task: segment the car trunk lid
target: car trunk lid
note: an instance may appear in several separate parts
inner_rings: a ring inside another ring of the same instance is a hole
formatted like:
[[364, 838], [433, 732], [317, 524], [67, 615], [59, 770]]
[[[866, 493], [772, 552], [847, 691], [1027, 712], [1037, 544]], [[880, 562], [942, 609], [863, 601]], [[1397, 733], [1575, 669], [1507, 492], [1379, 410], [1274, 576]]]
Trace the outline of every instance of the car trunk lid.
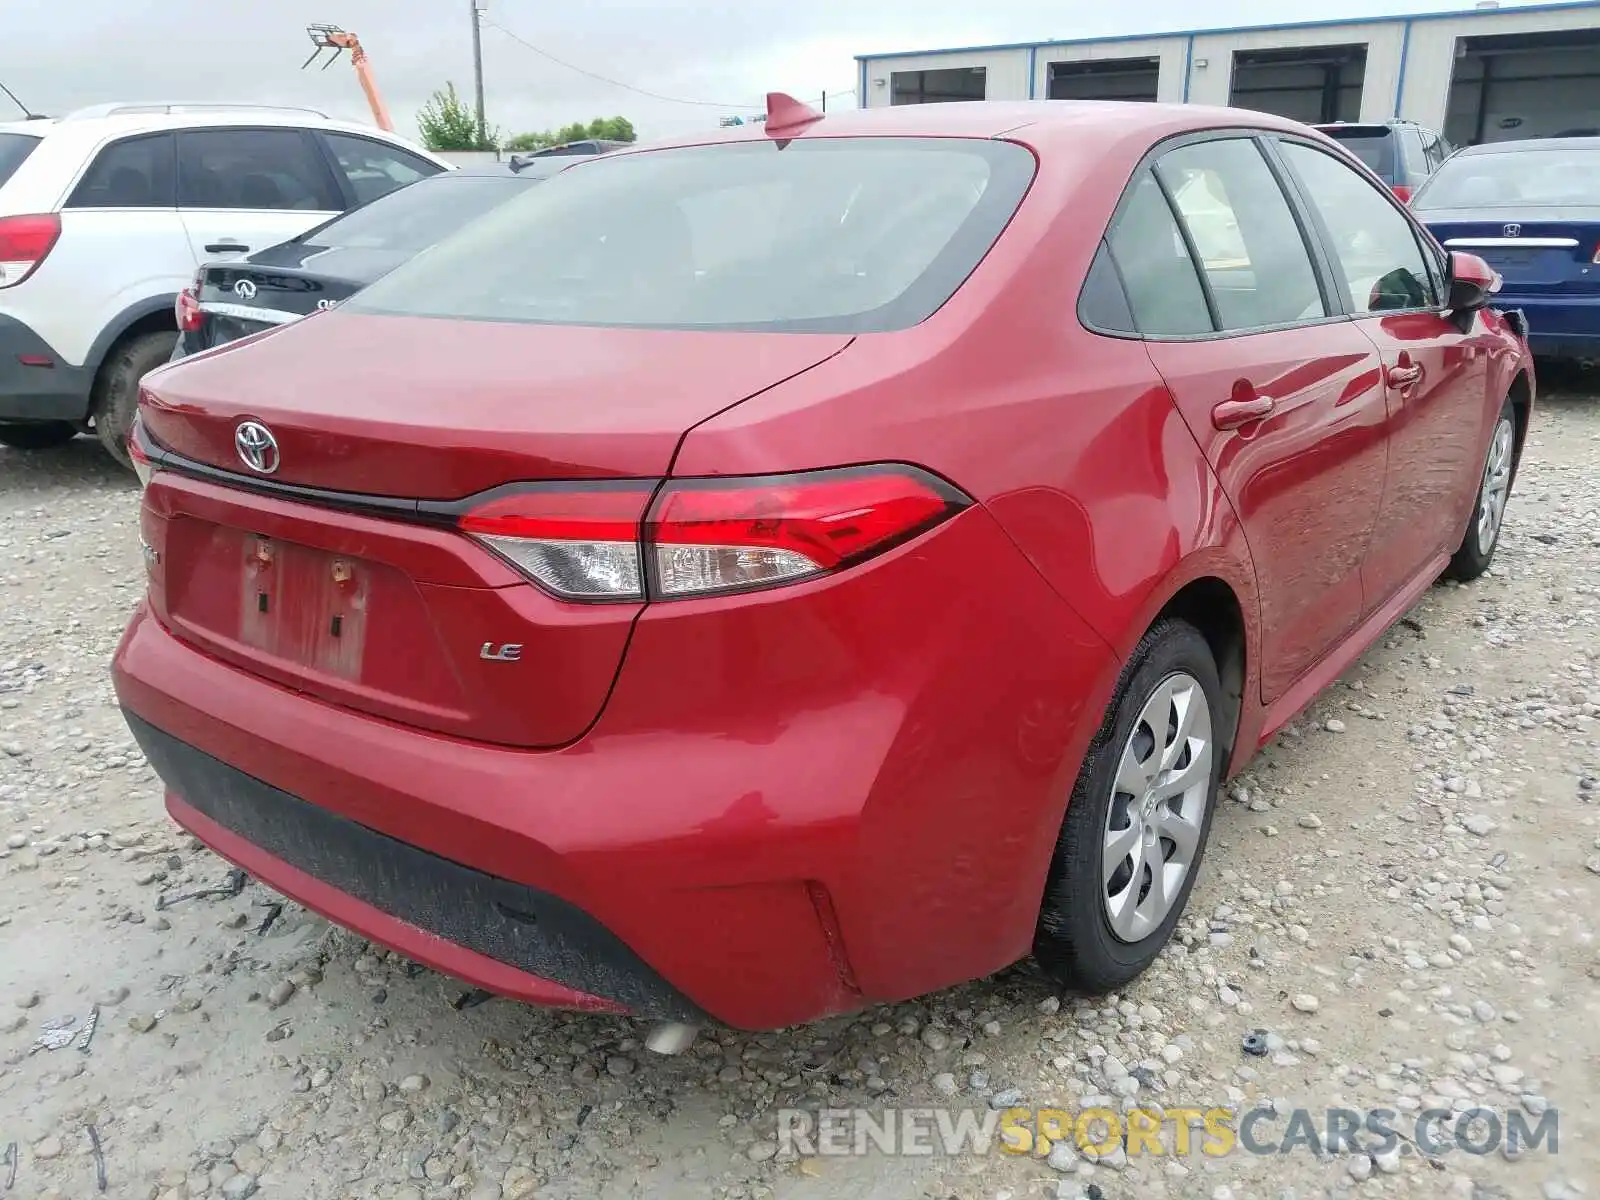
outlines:
[[1446, 249], [1468, 252], [1479, 256], [1502, 276], [1507, 294], [1591, 294], [1600, 291], [1600, 268], [1594, 261], [1600, 250], [1600, 208], [1549, 210], [1527, 220], [1511, 220], [1507, 214], [1494, 212], [1439, 210], [1420, 214]]
[[[328, 313], [250, 344], [183, 361], [147, 377], [140, 418], [157, 466], [146, 492], [142, 521], [153, 611], [175, 635], [223, 661], [319, 699], [438, 733], [513, 746], [548, 747], [576, 740], [598, 716], [621, 662], [639, 602], [576, 603], [545, 592], [484, 545], [453, 529], [438, 504], [520, 481], [653, 479], [666, 475], [681, 435], [704, 418], [832, 356], [850, 342], [845, 335], [692, 334], [452, 322]], [[279, 464], [269, 475], [247, 470], [234, 444], [237, 426], [256, 420], [278, 439]]]
[[665, 473], [678, 442], [690, 426], [841, 351], [850, 335], [601, 328], [366, 315], [332, 311], [236, 350], [179, 361], [148, 378], [143, 421], [156, 441], [184, 458], [247, 475], [235, 446], [236, 427], [248, 418], [269, 428], [280, 450], [274, 482], [405, 499], [455, 499], [514, 480], [655, 477]]

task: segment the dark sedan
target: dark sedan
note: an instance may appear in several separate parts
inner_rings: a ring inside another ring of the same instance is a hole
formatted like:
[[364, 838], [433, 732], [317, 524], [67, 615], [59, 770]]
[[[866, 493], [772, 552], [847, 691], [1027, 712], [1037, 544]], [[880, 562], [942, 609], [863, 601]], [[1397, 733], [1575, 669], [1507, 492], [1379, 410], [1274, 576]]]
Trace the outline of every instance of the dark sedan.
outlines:
[[1447, 250], [1469, 252], [1484, 259], [1504, 279], [1496, 306], [1524, 311], [1529, 327], [1529, 342], [1535, 354], [1557, 358], [1600, 359], [1600, 136], [1491, 143], [1464, 149], [1452, 156], [1414, 197], [1413, 209]]
[[385, 195], [290, 240], [237, 260], [207, 264], [198, 272], [193, 286], [180, 295], [176, 305], [180, 336], [172, 356], [176, 360], [294, 320], [338, 303], [462, 226], [524, 192], [526, 188], [572, 165], [570, 157], [543, 159], [515, 159], [508, 163], [446, 171]]

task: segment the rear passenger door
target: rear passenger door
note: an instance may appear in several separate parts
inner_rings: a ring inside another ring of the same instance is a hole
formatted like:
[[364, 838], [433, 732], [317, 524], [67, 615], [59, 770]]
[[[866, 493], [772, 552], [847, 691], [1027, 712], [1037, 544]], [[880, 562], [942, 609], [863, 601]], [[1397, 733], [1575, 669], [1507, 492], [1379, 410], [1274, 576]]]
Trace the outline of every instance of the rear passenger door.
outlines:
[[1359, 567], [1376, 520], [1384, 475], [1384, 406], [1375, 347], [1340, 312], [1328, 289], [1323, 264], [1255, 136], [1206, 135], [1180, 142], [1143, 168], [1122, 203], [1108, 240], [1149, 353], [1242, 522], [1260, 586], [1262, 700], [1274, 701], [1358, 624], [1363, 608]]
[[1335, 284], [1361, 332], [1370, 339], [1382, 358], [1390, 451], [1380, 516], [1364, 570], [1368, 610], [1375, 609], [1418, 576], [1432, 558], [1455, 549], [1464, 528], [1465, 508], [1479, 480], [1473, 465], [1479, 460], [1490, 350], [1494, 343], [1475, 319], [1466, 331], [1443, 314], [1444, 265], [1438, 251], [1395, 200], [1337, 157], [1308, 142], [1285, 138], [1276, 142], [1277, 152], [1299, 185], [1333, 261]]
[[71, 190], [60, 212], [62, 232], [56, 247], [25, 285], [31, 310], [40, 314], [39, 331], [69, 364], [82, 365], [99, 334], [134, 308], [171, 300], [191, 280], [196, 267], [175, 205], [173, 136], [169, 131], [121, 138], [102, 145]]
[[344, 210], [343, 193], [310, 131], [287, 127], [219, 127], [180, 130], [177, 134], [177, 173], [179, 210], [197, 262], [231, 259], [279, 244]]

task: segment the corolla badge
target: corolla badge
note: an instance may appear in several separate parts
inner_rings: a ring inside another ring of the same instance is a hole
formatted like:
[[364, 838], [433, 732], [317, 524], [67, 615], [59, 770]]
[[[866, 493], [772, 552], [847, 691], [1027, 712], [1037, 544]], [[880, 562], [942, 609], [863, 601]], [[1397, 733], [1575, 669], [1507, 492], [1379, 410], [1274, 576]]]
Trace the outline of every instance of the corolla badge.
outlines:
[[235, 284], [233, 290], [238, 297], [245, 301], [253, 301], [257, 294], [257, 287], [250, 279], [240, 279]]
[[1522, 226], [1517, 223], [1508, 223], [1503, 226], [1503, 236], [1510, 238], [1517, 238], [1521, 236]]
[[274, 435], [265, 425], [252, 420], [246, 420], [237, 425], [235, 433], [235, 447], [241, 461], [250, 469], [261, 474], [272, 474], [277, 470], [280, 460], [280, 451]]

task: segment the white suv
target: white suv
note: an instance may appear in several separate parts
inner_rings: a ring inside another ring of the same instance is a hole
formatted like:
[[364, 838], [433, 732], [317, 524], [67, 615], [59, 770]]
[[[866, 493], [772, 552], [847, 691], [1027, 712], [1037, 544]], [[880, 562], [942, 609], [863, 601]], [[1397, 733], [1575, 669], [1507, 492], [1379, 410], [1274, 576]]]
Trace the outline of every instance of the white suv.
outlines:
[[204, 262], [244, 255], [284, 241], [348, 209], [417, 179], [448, 169], [447, 162], [373, 127], [333, 120], [309, 110], [207, 105], [103, 105], [54, 120], [0, 123], [0, 446], [47, 450], [92, 427], [110, 453], [127, 463], [126, 439], [142, 375], [169, 358], [176, 336], [174, 302]]

